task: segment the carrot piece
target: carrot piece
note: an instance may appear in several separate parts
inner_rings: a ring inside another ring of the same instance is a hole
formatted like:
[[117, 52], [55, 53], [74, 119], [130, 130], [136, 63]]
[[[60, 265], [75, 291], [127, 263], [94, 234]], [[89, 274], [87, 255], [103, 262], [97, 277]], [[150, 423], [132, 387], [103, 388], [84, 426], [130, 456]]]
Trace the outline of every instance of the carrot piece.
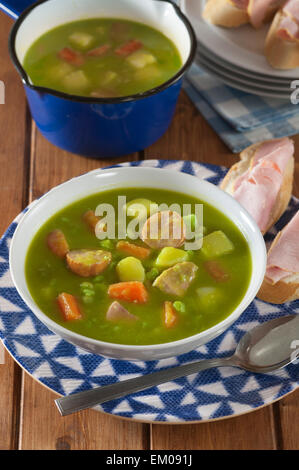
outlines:
[[65, 321], [69, 321], [81, 319], [82, 317], [81, 313], [77, 304], [77, 302], [74, 296], [70, 294], [65, 293], [61, 293], [57, 298], [58, 304]]
[[83, 214], [83, 219], [92, 231], [94, 232], [97, 224], [99, 222], [100, 218], [95, 215], [94, 211], [90, 210], [89, 210]]
[[64, 47], [58, 54], [59, 58], [73, 65], [78, 66], [82, 65], [84, 62], [84, 57], [79, 53], [75, 51], [68, 47]]
[[48, 234], [47, 239], [47, 243], [50, 250], [57, 256], [61, 258], [64, 258], [68, 252], [69, 251], [69, 247], [66, 239], [62, 231], [58, 229], [55, 230]]
[[173, 303], [169, 301], [165, 301], [164, 304], [164, 324], [166, 328], [170, 328], [174, 327], [178, 320], [178, 316], [172, 304]]
[[204, 263], [204, 267], [206, 270], [210, 275], [212, 277], [218, 282], [224, 282], [229, 281], [230, 277], [229, 273], [224, 270], [220, 264], [220, 263], [214, 260], [209, 260]]
[[100, 46], [89, 51], [88, 51], [86, 55], [88, 56], [95, 57], [104, 56], [102, 55], [106, 54], [111, 47], [109, 44], [105, 44], [101, 46]]
[[134, 39], [133, 39], [129, 41], [116, 49], [115, 48], [115, 52], [117, 55], [125, 57], [129, 55], [143, 47], [143, 46], [142, 42]]
[[147, 248], [141, 247], [137, 245], [124, 241], [119, 241], [116, 246], [117, 250], [121, 251], [142, 260], [148, 258], [151, 252], [151, 250]]
[[148, 299], [148, 293], [142, 282], [136, 281], [130, 281], [128, 282], [122, 282], [110, 285], [108, 291], [108, 295], [112, 298], [130, 302], [139, 303], [146, 303]]

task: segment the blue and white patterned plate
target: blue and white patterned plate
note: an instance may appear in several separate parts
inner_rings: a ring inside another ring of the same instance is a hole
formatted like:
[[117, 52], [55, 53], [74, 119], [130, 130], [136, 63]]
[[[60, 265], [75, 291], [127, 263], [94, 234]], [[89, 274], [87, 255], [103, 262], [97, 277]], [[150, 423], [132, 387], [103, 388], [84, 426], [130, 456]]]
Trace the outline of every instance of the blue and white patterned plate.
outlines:
[[[9, 245], [15, 229], [23, 214], [20, 214], [10, 226], [0, 241], [0, 335], [6, 348], [19, 364], [34, 378], [58, 394], [64, 395], [112, 383], [152, 372], [167, 367], [217, 356], [222, 357], [229, 355], [245, 332], [258, 324], [273, 318], [299, 311], [299, 300], [279, 306], [256, 300], [252, 303], [233, 326], [218, 338], [190, 353], [164, 360], [147, 362], [136, 362], [113, 360], [91, 354], [72, 345], [51, 332], [37, 319], [20, 298], [11, 280], [9, 270]], [[253, 374], [229, 367], [208, 370], [155, 387], [96, 407], [100, 411], [141, 421], [154, 422], [182, 423], [217, 419], [246, 413], [276, 400], [299, 387], [299, 366], [292, 364], [286, 368], [275, 373], [264, 375]], [[149, 160], [141, 162], [125, 163], [119, 166], [147, 166], [174, 169], [204, 178], [215, 184], [219, 184], [227, 170], [223, 167], [186, 161]], [[277, 224], [267, 236], [267, 241], [273, 239], [277, 231], [281, 229], [299, 207], [299, 200], [292, 198], [289, 208]]]

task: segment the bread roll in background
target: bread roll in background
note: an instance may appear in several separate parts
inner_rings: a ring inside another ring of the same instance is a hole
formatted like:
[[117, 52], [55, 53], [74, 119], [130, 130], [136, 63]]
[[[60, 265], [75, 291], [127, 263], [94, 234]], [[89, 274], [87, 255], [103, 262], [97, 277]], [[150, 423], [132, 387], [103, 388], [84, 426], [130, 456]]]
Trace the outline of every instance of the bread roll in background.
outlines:
[[[233, 165], [226, 175], [221, 184], [221, 188], [237, 199], [254, 218], [264, 234], [272, 227], [281, 216], [288, 206], [292, 192], [294, 168], [294, 148], [293, 141], [287, 137], [282, 139], [275, 139], [254, 144], [240, 153], [240, 161]], [[273, 192], [276, 184], [279, 186], [277, 191]], [[253, 178], [257, 178], [257, 183], [253, 184]], [[269, 177], [273, 177], [273, 181], [268, 181]], [[273, 199], [270, 198], [270, 191], [273, 195]], [[262, 184], [266, 185], [263, 191]], [[267, 211], [268, 216], [263, 218]], [[267, 170], [269, 174], [265, 174]], [[247, 191], [247, 195], [243, 193]]]
[[299, 67], [299, 8], [294, 8], [294, 0], [291, 0], [286, 3], [283, 9], [279, 10], [276, 14], [266, 39], [265, 46], [265, 54], [268, 61], [271, 66], [278, 69], [291, 69]]
[[267, 263], [267, 268], [264, 280], [257, 297], [262, 300], [272, 303], [279, 304], [298, 299], [299, 297], [299, 210], [288, 224], [284, 228], [275, 238], [268, 252]]
[[247, 9], [242, 8], [244, 1], [240, 0], [235, 2], [232, 0], [207, 0], [203, 13], [203, 18], [207, 21], [215, 25], [221, 26], [229, 28], [233, 28], [238, 27], [249, 22], [249, 18], [248, 16]]

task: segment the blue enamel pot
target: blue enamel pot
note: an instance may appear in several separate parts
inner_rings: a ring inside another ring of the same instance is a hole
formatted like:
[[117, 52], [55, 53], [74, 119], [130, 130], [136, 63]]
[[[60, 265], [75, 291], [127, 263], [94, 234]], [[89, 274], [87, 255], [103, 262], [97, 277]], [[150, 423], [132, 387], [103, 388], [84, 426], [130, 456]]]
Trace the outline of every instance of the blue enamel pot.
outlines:
[[[0, 7], [13, 17], [17, 19], [10, 36], [9, 45], [11, 57], [23, 81], [32, 115], [40, 132], [53, 144], [70, 152], [97, 158], [110, 158], [124, 155], [142, 150], [152, 144], [163, 135], [170, 123], [174, 112], [181, 86], [182, 78], [194, 58], [196, 47], [196, 39], [190, 23], [177, 6], [167, 0], [43, 0], [33, 4], [28, 0], [0, 1]], [[33, 85], [22, 65], [27, 51], [33, 42], [45, 32], [65, 23], [78, 20], [98, 17], [119, 18], [142, 22], [159, 30], [175, 43], [181, 55], [183, 65], [176, 75], [158, 87], [142, 93], [126, 97], [114, 98], [94, 98], [80, 97]]]

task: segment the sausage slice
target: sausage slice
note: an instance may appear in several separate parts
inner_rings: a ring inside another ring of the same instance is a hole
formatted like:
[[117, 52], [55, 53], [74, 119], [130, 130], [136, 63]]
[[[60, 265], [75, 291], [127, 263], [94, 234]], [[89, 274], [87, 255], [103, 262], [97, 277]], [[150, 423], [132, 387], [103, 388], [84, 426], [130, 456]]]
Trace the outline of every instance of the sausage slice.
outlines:
[[112, 260], [112, 256], [110, 252], [101, 250], [89, 250], [83, 249], [81, 250], [76, 250], [68, 252], [66, 258], [67, 264], [71, 271], [80, 276], [85, 277], [95, 276], [99, 274], [105, 270], [108, 266]]
[[179, 247], [184, 243], [186, 235], [186, 226], [181, 216], [177, 212], [171, 211], [162, 211], [156, 213], [149, 217], [142, 228], [141, 239], [149, 246], [154, 249], [160, 249], [164, 247]]

